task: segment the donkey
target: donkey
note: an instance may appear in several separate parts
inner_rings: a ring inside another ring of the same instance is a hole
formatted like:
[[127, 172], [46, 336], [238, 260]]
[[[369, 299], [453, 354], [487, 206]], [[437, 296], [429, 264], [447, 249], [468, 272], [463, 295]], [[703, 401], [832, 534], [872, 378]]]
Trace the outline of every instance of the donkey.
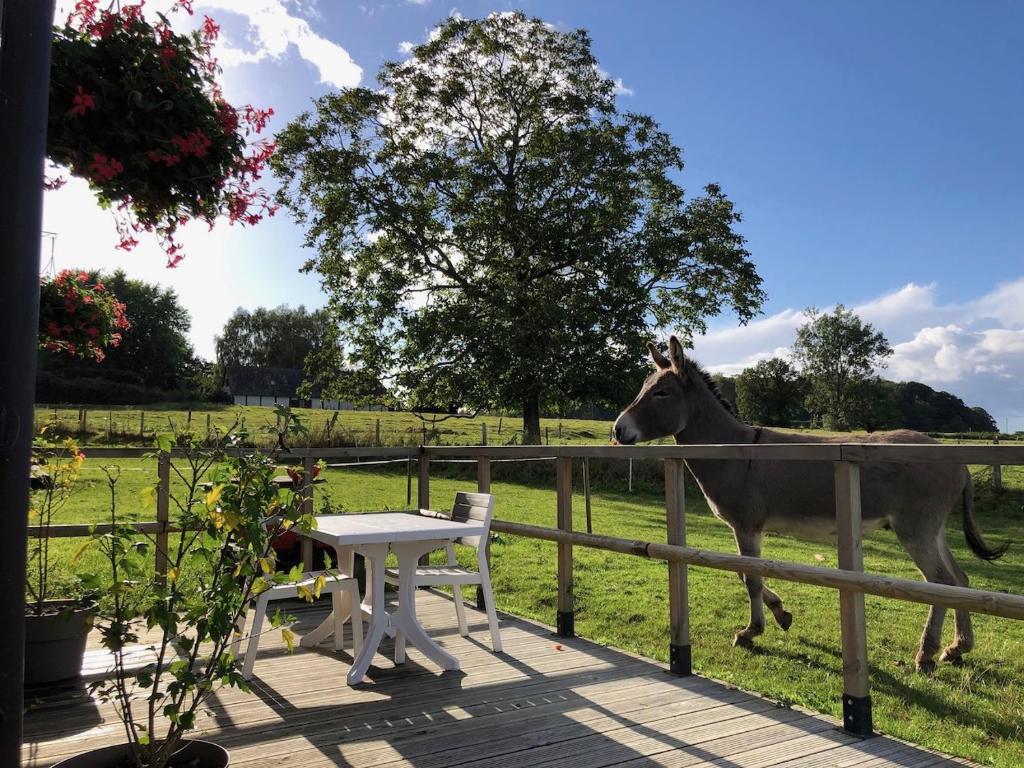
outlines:
[[[957, 499], [963, 502], [963, 527], [968, 545], [977, 557], [990, 561], [1001, 557], [1008, 545], [992, 548], [985, 543], [974, 516], [972, 481], [965, 465], [866, 463], [861, 468], [862, 519], [866, 533], [883, 527], [892, 529], [927, 581], [967, 587], [969, 579], [951, 554], [946, 539], [945, 522]], [[768, 531], [821, 540], [835, 535], [834, 478], [830, 462], [691, 460], [686, 461], [713, 513], [732, 528], [740, 555], [760, 557], [763, 532]], [[627, 445], [673, 435], [678, 444], [837, 442], [933, 443], [938, 441], [909, 430], [876, 433], [868, 437], [791, 434], [748, 426], [735, 417], [708, 374], [695, 362], [686, 358], [676, 337], [670, 339], [668, 360], [651, 342], [647, 346], [656, 369], [646, 380], [635, 400], [618, 416], [613, 429], [616, 442]], [[764, 632], [764, 603], [783, 630], [788, 630], [793, 620], [779, 596], [757, 576], [740, 574], [749, 596], [750, 614], [748, 626], [736, 632], [734, 645], [752, 649], [754, 638]], [[940, 645], [946, 608], [931, 606], [915, 660], [918, 671], [932, 674]], [[956, 664], [975, 645], [970, 616], [966, 610], [955, 610], [955, 639], [943, 652], [940, 660]]]

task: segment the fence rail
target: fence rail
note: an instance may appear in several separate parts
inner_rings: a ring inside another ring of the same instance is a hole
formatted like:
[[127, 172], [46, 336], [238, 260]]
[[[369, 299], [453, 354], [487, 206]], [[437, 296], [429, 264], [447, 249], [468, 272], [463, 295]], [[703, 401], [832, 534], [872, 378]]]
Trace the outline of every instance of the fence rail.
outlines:
[[[492, 461], [555, 459], [556, 472], [556, 527], [550, 528], [494, 519], [494, 531], [555, 542], [558, 548], [556, 630], [565, 637], [574, 634], [573, 546], [581, 546], [666, 561], [669, 565], [670, 671], [683, 675], [691, 673], [687, 569], [690, 565], [838, 589], [844, 683], [843, 698], [844, 728], [864, 737], [872, 732], [864, 594], [1024, 620], [1024, 596], [868, 574], [863, 572], [860, 482], [860, 466], [872, 462], [915, 463], [954, 463], [1003, 466], [1024, 464], [1024, 446], [830, 443], [792, 443], [747, 445], [569, 446], [360, 447], [292, 450], [286, 458], [305, 465], [307, 478], [312, 477], [312, 463], [318, 459], [404, 459], [418, 462], [417, 506], [423, 510], [430, 507], [430, 464], [455, 459], [476, 461], [478, 490], [489, 493]], [[700, 550], [686, 546], [684, 482], [686, 459], [830, 462], [834, 468], [839, 569]], [[666, 543], [623, 539], [572, 530], [573, 461], [594, 458], [663, 461], [665, 470]], [[171, 453], [158, 456], [157, 521], [135, 523], [136, 531], [164, 538], [175, 530], [168, 521]], [[124, 448], [91, 448], [93, 458], [114, 459], [152, 455], [152, 451]], [[85, 525], [51, 526], [52, 537], [88, 536], [94, 527]], [[313, 484], [299, 490], [312, 509]], [[302, 548], [306, 568], [311, 567], [312, 546]], [[166, 565], [157, 556], [156, 573], [163, 578]], [[30, 535], [40, 535], [39, 527], [30, 530]]]

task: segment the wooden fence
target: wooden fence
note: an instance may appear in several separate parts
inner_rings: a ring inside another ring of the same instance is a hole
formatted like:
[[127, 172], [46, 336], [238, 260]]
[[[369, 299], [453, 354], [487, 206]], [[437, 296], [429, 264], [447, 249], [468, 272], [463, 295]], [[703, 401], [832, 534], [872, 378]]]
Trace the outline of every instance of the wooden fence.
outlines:
[[[495, 446], [392, 448], [347, 448], [298, 450], [288, 457], [306, 464], [306, 477], [312, 477], [311, 466], [316, 459], [404, 459], [418, 462], [417, 507], [430, 508], [430, 462], [468, 459], [476, 462], [478, 491], [490, 492], [491, 460], [554, 459], [556, 466], [556, 527], [548, 528], [495, 519], [492, 530], [557, 543], [557, 631], [564, 636], [573, 635], [573, 546], [582, 546], [666, 561], [669, 567], [670, 671], [682, 675], [691, 674], [687, 567], [692, 565], [830, 588], [839, 590], [844, 687], [843, 704], [845, 729], [865, 737], [872, 732], [864, 594], [1024, 620], [1024, 596], [863, 573], [860, 480], [860, 466], [866, 462], [927, 462], [990, 465], [1024, 464], [1024, 446], [849, 444], [804, 444], [617, 446]], [[686, 459], [818, 461], [833, 463], [838, 543], [838, 569], [701, 550], [686, 546], [684, 478]], [[657, 460], [664, 462], [667, 542], [632, 540], [573, 531], [573, 461], [593, 458]], [[168, 518], [172, 453], [158, 458], [157, 521], [134, 524], [139, 532], [157, 537], [157, 575], [162, 576], [167, 566], [160, 553], [173, 529]], [[141, 457], [144, 450], [92, 448], [90, 458]], [[89, 535], [90, 525], [51, 526], [51, 537]], [[313, 485], [302, 488], [306, 504], [313, 505]], [[309, 568], [313, 549], [308, 545], [302, 554]], [[29, 535], [39, 535], [39, 528], [32, 528]]]

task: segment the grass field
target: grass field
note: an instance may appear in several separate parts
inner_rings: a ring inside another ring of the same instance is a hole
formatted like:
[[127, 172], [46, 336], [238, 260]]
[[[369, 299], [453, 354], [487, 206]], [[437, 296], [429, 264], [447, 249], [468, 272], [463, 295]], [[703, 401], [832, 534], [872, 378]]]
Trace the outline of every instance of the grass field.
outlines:
[[[431, 445], [479, 444], [483, 438], [485, 424], [488, 445], [518, 444], [522, 442], [522, 419], [517, 416], [483, 415], [474, 418], [456, 417], [435, 421], [433, 415], [425, 415], [425, 421], [408, 412], [384, 411], [336, 411], [296, 408], [294, 412], [301, 417], [316, 445], [418, 445], [424, 442]], [[274, 411], [270, 407], [198, 404], [193, 411], [187, 405], [173, 404], [168, 406], [154, 405], [137, 408], [91, 406], [86, 408], [85, 431], [81, 433], [82, 417], [80, 408], [36, 406], [35, 419], [37, 430], [45, 425], [56, 426], [61, 433], [80, 433], [85, 444], [108, 445], [150, 445], [154, 434], [169, 431], [178, 432], [189, 426], [200, 435], [207, 429], [224, 431], [237, 422], [243, 423], [252, 434], [275, 425]], [[606, 443], [610, 437], [608, 421], [548, 418], [541, 420], [541, 431], [545, 442]]]
[[[933, 748], [1005, 768], [1024, 764], [1024, 623], [975, 615], [977, 647], [961, 668], [941, 665], [934, 679], [916, 673], [913, 660], [927, 607], [867, 597], [869, 655], [876, 728], [885, 732]], [[779, 581], [773, 584], [796, 618], [788, 634], [770, 624], [754, 653], [732, 648], [732, 633], [746, 623], [747, 599], [735, 575], [691, 567], [690, 598], [694, 667], [698, 672], [773, 698], [839, 716], [842, 679], [837, 592]], [[575, 548], [576, 628], [586, 637], [666, 662], [668, 648], [667, 565], [613, 553]], [[979, 520], [990, 543], [1012, 538], [1017, 543], [999, 563], [984, 563], [971, 556], [959, 527], [959, 514], [951, 515], [949, 537], [954, 553], [978, 588], [1022, 593], [1024, 586], [1024, 468], [1004, 468], [1005, 491], [997, 495], [991, 488], [991, 470], [975, 467]], [[502, 535], [492, 545], [495, 598], [501, 610], [554, 624], [556, 595], [555, 544]], [[595, 533], [657, 541], [665, 541], [663, 490], [654, 483], [639, 483], [631, 495], [621, 478], [594, 480], [593, 515]], [[400, 465], [392, 469], [329, 469], [316, 492], [318, 509], [325, 501], [348, 512], [406, 507], [406, 474]], [[539, 470], [536, 482], [510, 481], [508, 464], [493, 466], [492, 492], [497, 496], [496, 517], [551, 527], [555, 524], [554, 468]], [[99, 461], [86, 460], [80, 489], [63, 512], [60, 523], [102, 520], [109, 501]], [[711, 515], [699, 492], [687, 487], [688, 542], [708, 550], [735, 551], [730, 530]], [[142, 506], [142, 490], [156, 480], [154, 463], [124, 458], [118, 488], [119, 509], [139, 519], [152, 519], [153, 511]], [[916, 569], [889, 532], [876, 532], [864, 544], [865, 568], [871, 572], [917, 579]], [[835, 547], [775, 535], [766, 539], [764, 557], [825, 566], [836, 565]], [[462, 479], [450, 476], [457, 470], [439, 467], [431, 482], [432, 507], [444, 508], [457, 490], [472, 489], [471, 467]], [[76, 544], [70, 540], [54, 542], [57, 558], [66, 558]], [[583, 497], [574, 496], [575, 527], [583, 528]], [[100, 566], [94, 554], [87, 553], [78, 564], [83, 571]]]

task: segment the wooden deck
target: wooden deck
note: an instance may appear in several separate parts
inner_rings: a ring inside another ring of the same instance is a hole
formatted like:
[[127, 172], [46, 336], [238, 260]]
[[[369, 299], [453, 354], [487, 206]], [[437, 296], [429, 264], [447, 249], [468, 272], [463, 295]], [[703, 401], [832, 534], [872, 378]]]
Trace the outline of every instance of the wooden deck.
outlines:
[[[413, 648], [402, 668], [380, 655], [367, 676], [373, 680], [353, 690], [343, 682], [351, 658], [348, 651], [298, 649], [287, 655], [276, 633], [267, 636], [256, 664], [252, 695], [228, 689], [211, 701], [211, 717], [199, 719], [204, 735], [231, 749], [231, 768], [280, 764], [293, 768], [372, 766], [434, 768], [483, 766], [634, 766], [748, 768], [828, 768], [834, 766], [921, 768], [969, 765], [890, 738], [855, 739], [843, 733], [832, 719], [789, 708], [700, 677], [674, 678], [660, 664], [580, 639], [558, 640], [549, 628], [511, 617], [501, 616], [505, 653], [491, 654], [484, 615], [470, 609], [471, 637], [458, 636], [450, 599], [431, 592], [420, 592], [420, 614], [430, 633], [462, 661], [462, 671], [442, 673]], [[40, 768], [89, 748], [122, 740], [120, 722], [78, 687], [27, 693], [24, 765]], [[299, 634], [309, 630], [323, 617], [324, 607], [299, 607]]]

